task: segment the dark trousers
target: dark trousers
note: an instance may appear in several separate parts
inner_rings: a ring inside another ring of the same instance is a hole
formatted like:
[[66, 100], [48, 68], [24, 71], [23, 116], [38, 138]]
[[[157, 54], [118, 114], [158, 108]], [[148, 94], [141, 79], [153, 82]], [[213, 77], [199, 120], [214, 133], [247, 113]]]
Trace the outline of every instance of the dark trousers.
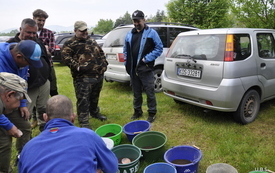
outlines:
[[154, 89], [154, 75], [153, 71], [148, 71], [137, 75], [134, 73], [131, 77], [131, 81], [134, 98], [133, 102], [134, 110], [138, 112], [142, 112], [142, 106], [143, 100], [142, 95], [143, 89], [147, 96], [147, 101], [148, 113], [151, 114], [156, 114], [157, 110], [156, 106], [157, 106], [155, 94]]
[[58, 95], [57, 80], [55, 70], [53, 65], [51, 68], [51, 78], [52, 80], [50, 82], [50, 94], [51, 96]]
[[78, 120], [81, 127], [85, 127], [89, 126], [89, 115], [94, 116], [95, 116], [99, 113], [100, 109], [99, 110], [98, 103], [100, 94], [103, 84], [103, 77], [102, 77], [98, 79], [96, 78], [90, 78], [74, 79], [74, 84], [75, 92], [77, 100], [77, 108]]
[[[22, 116], [21, 118], [21, 114], [19, 110], [17, 110], [10, 114], [8, 114], [6, 115], [11, 122], [19, 129], [23, 132], [23, 135], [19, 138], [16, 139], [16, 148], [18, 152], [19, 154], [23, 148], [24, 145], [30, 140], [31, 132], [31, 126], [28, 120], [25, 120]], [[0, 128], [0, 172], [8, 172], [10, 164], [11, 159], [12, 145], [12, 137], [9, 135], [8, 134], [6, 130], [2, 128]]]

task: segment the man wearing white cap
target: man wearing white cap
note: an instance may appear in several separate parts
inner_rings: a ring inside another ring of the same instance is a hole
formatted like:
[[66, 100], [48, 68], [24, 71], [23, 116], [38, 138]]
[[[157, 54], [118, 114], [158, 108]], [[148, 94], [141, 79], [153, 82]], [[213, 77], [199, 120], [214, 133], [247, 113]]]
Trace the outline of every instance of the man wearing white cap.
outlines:
[[[33, 66], [36, 68], [41, 68], [43, 65], [40, 59], [41, 53], [41, 49], [38, 44], [31, 40], [23, 40], [17, 44], [15, 43], [0, 43], [0, 72], [7, 72], [15, 74], [21, 77], [26, 80], [28, 76], [29, 65]], [[9, 172], [11, 154], [12, 138], [7, 132], [4, 128], [0, 128], [0, 172]], [[10, 114], [5, 114], [9, 119], [13, 123], [20, 129], [19, 125], [22, 126], [31, 125], [28, 121], [29, 116], [29, 112], [27, 106], [27, 99], [22, 99], [18, 110], [14, 111]], [[25, 139], [25, 137], [30, 138], [31, 128], [30, 131], [23, 131], [23, 136], [20, 138]], [[20, 144], [18, 143], [15, 145], [19, 146], [23, 146], [24, 141], [20, 140]], [[17, 114], [10, 116], [16, 112]]]

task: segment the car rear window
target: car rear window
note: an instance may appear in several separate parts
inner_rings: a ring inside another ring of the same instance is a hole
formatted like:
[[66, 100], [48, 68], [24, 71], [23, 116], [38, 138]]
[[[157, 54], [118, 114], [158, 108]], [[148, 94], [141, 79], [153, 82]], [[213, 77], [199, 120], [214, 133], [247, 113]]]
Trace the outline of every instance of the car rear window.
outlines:
[[110, 32], [109, 33], [107, 37], [105, 42], [104, 43], [103, 47], [123, 47], [124, 45], [126, 35], [132, 28], [133, 27], [129, 27], [125, 28], [122, 28], [114, 30]]
[[[216, 61], [222, 61], [224, 60], [226, 40], [226, 34], [221, 34], [215, 35], [186, 35], [177, 37], [167, 56], [171, 58], [190, 58], [207, 60]], [[250, 38], [248, 34], [234, 34], [234, 61], [242, 60], [248, 57], [251, 53]]]
[[188, 58], [192, 57], [196, 59], [219, 60], [223, 60], [224, 56], [225, 44], [225, 40], [226, 36], [224, 35], [193, 35], [189, 36], [181, 36], [177, 37], [169, 52], [168, 57], [173, 58]]

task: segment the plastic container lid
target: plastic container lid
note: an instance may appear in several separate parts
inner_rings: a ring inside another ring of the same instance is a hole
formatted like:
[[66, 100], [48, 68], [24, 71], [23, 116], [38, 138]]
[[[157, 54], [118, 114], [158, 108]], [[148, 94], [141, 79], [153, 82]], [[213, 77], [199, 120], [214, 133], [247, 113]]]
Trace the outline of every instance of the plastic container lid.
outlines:
[[112, 139], [108, 138], [102, 137], [102, 139], [105, 143], [107, 148], [111, 150], [114, 146], [114, 141]]
[[224, 163], [215, 163], [217, 164], [213, 164], [208, 167], [206, 171], [206, 173], [238, 173], [238, 171], [232, 166], [228, 164]]

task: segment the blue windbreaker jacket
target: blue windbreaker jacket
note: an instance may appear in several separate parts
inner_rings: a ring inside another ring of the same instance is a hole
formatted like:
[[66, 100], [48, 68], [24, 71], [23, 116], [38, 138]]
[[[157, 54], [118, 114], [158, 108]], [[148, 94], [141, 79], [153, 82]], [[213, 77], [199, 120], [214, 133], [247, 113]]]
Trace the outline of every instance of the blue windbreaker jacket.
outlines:
[[[28, 74], [28, 70], [29, 66], [24, 67], [22, 68], [18, 68], [10, 52], [10, 45], [13, 43], [0, 43], [0, 72], [7, 72], [15, 74], [21, 77], [26, 80], [27, 80]], [[7, 122], [6, 118], [7, 119], [4, 115], [0, 115], [0, 119], [1, 125], [4, 129], [9, 130], [11, 129], [13, 125], [9, 120]], [[26, 99], [22, 99], [21, 102], [20, 107], [26, 107], [27, 105], [27, 101]], [[13, 44], [15, 44], [14, 42]]]
[[101, 169], [105, 173], [116, 173], [118, 169], [118, 160], [113, 152], [107, 148], [103, 140], [93, 131], [89, 129], [76, 127], [70, 122], [64, 119], [56, 118], [48, 121], [43, 132], [42, 132], [36, 137], [30, 140], [24, 147], [20, 155], [19, 164], [19, 173], [63, 173], [67, 172], [76, 173], [95, 173], [97, 169]]

